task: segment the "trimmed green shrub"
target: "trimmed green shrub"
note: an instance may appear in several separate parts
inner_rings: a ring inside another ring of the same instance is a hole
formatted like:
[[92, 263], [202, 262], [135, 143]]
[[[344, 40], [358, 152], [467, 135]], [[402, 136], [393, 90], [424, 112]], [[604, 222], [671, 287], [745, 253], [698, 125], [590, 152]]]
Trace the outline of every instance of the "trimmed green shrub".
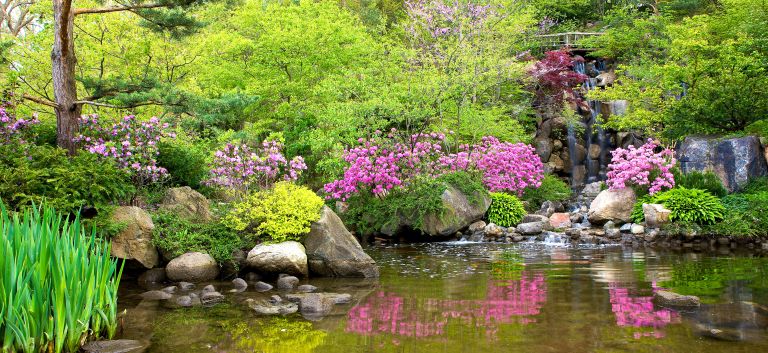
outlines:
[[97, 156], [89, 153], [81, 153], [73, 157], [68, 157], [63, 149], [49, 146], [30, 146], [24, 151], [11, 146], [3, 146], [0, 150], [0, 197], [12, 210], [33, 204], [39, 205], [45, 200], [46, 204], [63, 212], [75, 211], [84, 206], [97, 206], [113, 203], [130, 198], [134, 194], [135, 190], [131, 183], [129, 175], [108, 161], [99, 160]]
[[407, 190], [393, 189], [384, 197], [377, 197], [356, 195], [347, 200], [348, 209], [342, 216], [347, 224], [363, 234], [370, 234], [386, 229], [395, 230], [405, 216], [410, 222], [410, 227], [416, 230], [422, 230], [425, 216], [431, 214], [443, 215], [445, 210], [442, 200], [442, 195], [449, 186], [454, 187], [468, 197], [470, 203], [478, 204], [488, 193], [482, 183], [480, 175], [475, 174], [464, 171], [460, 171], [443, 175], [437, 178], [420, 178], [414, 181]]
[[171, 256], [176, 257], [188, 252], [201, 252], [209, 254], [219, 263], [231, 261], [233, 252], [240, 249], [245, 249], [255, 246], [255, 241], [249, 236], [242, 237], [236, 232], [219, 222], [201, 223], [192, 222], [179, 217], [175, 212], [162, 211], [152, 215], [155, 226], [153, 244]]
[[721, 198], [728, 195], [728, 191], [723, 185], [719, 177], [710, 171], [704, 172], [693, 171], [685, 174], [683, 174], [676, 170], [674, 170], [675, 184], [678, 186], [684, 187], [688, 189], [698, 189], [705, 190], [716, 196]]
[[197, 189], [200, 187], [201, 181], [208, 177], [207, 157], [209, 153], [202, 142], [194, 143], [186, 140], [178, 139], [170, 139], [160, 143], [158, 146], [159, 151], [158, 160], [158, 164], [167, 169], [171, 177], [171, 182], [176, 185], [187, 186]]
[[490, 193], [492, 202], [488, 211], [488, 220], [493, 223], [503, 227], [511, 227], [517, 225], [527, 213], [521, 201], [515, 196], [503, 193]]
[[110, 257], [110, 245], [96, 237], [95, 229], [86, 230], [77, 217], [69, 220], [49, 207], [27, 209], [21, 214], [11, 214], [0, 202], [0, 311], [0, 352], [78, 352], [82, 342], [88, 339], [109, 338], [114, 336], [117, 326], [117, 291], [122, 271], [115, 260]]
[[662, 204], [671, 211], [670, 220], [674, 222], [702, 224], [701, 225], [713, 224], [723, 219], [726, 210], [721, 201], [716, 197], [707, 191], [698, 189], [689, 189], [682, 187], [677, 187], [667, 191], [652, 195], [652, 203], [657, 203]]
[[525, 189], [522, 198], [523, 201], [528, 201], [530, 209], [538, 209], [544, 201], [563, 201], [569, 199], [572, 194], [572, 190], [567, 183], [555, 176], [551, 175], [546, 175], [542, 181], [541, 186], [538, 188], [529, 187]]
[[320, 210], [324, 203], [322, 199], [309, 189], [289, 182], [278, 182], [270, 189], [250, 194], [242, 201], [234, 204], [233, 209], [223, 218], [223, 223], [231, 229], [256, 235], [268, 241], [279, 242], [290, 240], [298, 240], [310, 231], [310, 224], [320, 219]]

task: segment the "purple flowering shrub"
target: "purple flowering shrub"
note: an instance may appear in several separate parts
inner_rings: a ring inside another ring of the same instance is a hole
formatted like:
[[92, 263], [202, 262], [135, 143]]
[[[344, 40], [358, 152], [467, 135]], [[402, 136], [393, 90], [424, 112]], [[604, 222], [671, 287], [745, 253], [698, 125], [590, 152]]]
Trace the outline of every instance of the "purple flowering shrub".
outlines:
[[671, 170], [675, 164], [674, 152], [666, 147], [659, 152], [654, 152], [659, 146], [650, 139], [646, 143], [638, 148], [631, 146], [626, 149], [619, 148], [611, 152], [612, 160], [608, 167], [609, 169], [607, 183], [611, 190], [621, 189], [631, 185], [647, 188], [650, 194], [655, 194], [665, 188], [673, 188], [675, 184], [674, 176]]
[[395, 136], [396, 132], [393, 128], [391, 133], [384, 135], [378, 130], [371, 139], [358, 139], [359, 145], [345, 151], [343, 158], [349, 165], [346, 169], [342, 178], [326, 184], [324, 188], [328, 199], [347, 200], [350, 196], [369, 193], [378, 197], [383, 197], [394, 189], [407, 189], [418, 177], [436, 178], [445, 174], [460, 171], [476, 172], [481, 175], [484, 186], [491, 191], [508, 191], [520, 195], [527, 186], [537, 187], [543, 177], [543, 164], [531, 146], [520, 143], [502, 142], [493, 137], [484, 137], [479, 144], [459, 146], [457, 153], [451, 153], [446, 149], [447, 143], [445, 134], [440, 133], [418, 134], [413, 135], [405, 141], [399, 141]]
[[100, 120], [97, 115], [83, 115], [81, 119], [81, 134], [75, 138], [76, 142], [81, 143], [84, 149], [90, 153], [114, 160], [117, 166], [130, 174], [134, 185], [141, 186], [162, 180], [168, 176], [167, 170], [157, 164], [157, 157], [159, 153], [158, 144], [162, 138], [175, 138], [175, 133], [168, 131], [169, 125], [165, 123], [161, 123], [157, 117], [153, 117], [148, 121], [140, 121], [133, 115], [126, 116], [117, 122], [111, 123]]
[[0, 144], [6, 145], [15, 144], [26, 144], [25, 138], [31, 126], [39, 123], [39, 121], [35, 115], [30, 119], [25, 119], [17, 118], [12, 112], [13, 105], [9, 102], [3, 102], [0, 105]]
[[264, 141], [258, 150], [254, 151], [245, 144], [237, 145], [229, 143], [221, 150], [215, 152], [213, 161], [210, 167], [210, 177], [202, 183], [206, 185], [227, 189], [236, 192], [246, 192], [251, 189], [268, 189], [276, 182], [281, 180], [290, 181], [296, 181], [307, 167], [302, 156], [297, 156], [289, 161], [283, 153], [283, 145], [276, 141]]

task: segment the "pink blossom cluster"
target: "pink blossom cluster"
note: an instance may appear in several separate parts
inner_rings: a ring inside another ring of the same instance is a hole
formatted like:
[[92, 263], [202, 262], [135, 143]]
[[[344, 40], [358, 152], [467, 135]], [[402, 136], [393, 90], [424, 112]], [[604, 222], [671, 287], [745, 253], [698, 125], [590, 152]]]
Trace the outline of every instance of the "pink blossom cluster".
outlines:
[[394, 128], [386, 137], [378, 130], [371, 139], [358, 139], [359, 145], [345, 151], [344, 160], [349, 164], [342, 178], [325, 185], [324, 189], [330, 199], [346, 200], [352, 195], [369, 192], [376, 196], [383, 196], [395, 188], [406, 188], [418, 177], [435, 177], [455, 171], [468, 171], [481, 173], [486, 187], [492, 191], [509, 191], [521, 194], [526, 187], [538, 187], [543, 176], [543, 164], [531, 146], [520, 143], [501, 142], [494, 137], [484, 137], [479, 144], [459, 146], [458, 153], [449, 153], [446, 147], [446, 135], [441, 133], [417, 134], [413, 135], [406, 141], [396, 140]]
[[30, 119], [18, 119], [8, 110], [10, 107], [10, 103], [4, 103], [0, 105], [0, 144], [8, 144], [15, 143], [23, 144], [26, 142], [23, 137], [24, 133], [28, 130], [30, 126], [40, 123], [35, 115]]
[[302, 157], [298, 156], [289, 161], [283, 154], [283, 145], [276, 141], [264, 141], [258, 151], [254, 152], [246, 144], [238, 145], [229, 143], [221, 150], [215, 152], [213, 162], [210, 167], [210, 178], [203, 183], [208, 185], [240, 191], [246, 191], [253, 187], [268, 188], [279, 179], [295, 181], [307, 167]]
[[618, 148], [612, 152], [612, 161], [608, 166], [607, 181], [609, 188], [613, 190], [625, 188], [630, 185], [649, 187], [649, 193], [654, 194], [665, 188], [673, 188], [675, 184], [674, 177], [671, 171], [675, 164], [674, 152], [670, 149], [664, 148], [659, 152], [655, 152], [659, 146], [650, 139], [646, 143], [638, 148], [631, 146], [626, 149]]
[[140, 186], [153, 182], [160, 181], [168, 176], [167, 170], [157, 164], [157, 158], [159, 151], [157, 144], [164, 138], [175, 138], [175, 133], [168, 131], [169, 125], [165, 123], [161, 123], [157, 117], [153, 117], [147, 121], [140, 121], [133, 115], [125, 116], [117, 122], [112, 123], [100, 120], [98, 115], [83, 115], [80, 120], [81, 132], [74, 140], [82, 145], [86, 151], [107, 158], [115, 160], [117, 165], [131, 174], [134, 184]]
[[443, 1], [417, 0], [405, 0], [405, 6], [406, 12], [412, 22], [406, 29], [411, 36], [418, 38], [424, 31], [432, 40], [453, 35], [474, 35], [481, 26], [495, 13], [491, 6], [486, 4], [476, 4], [470, 1], [465, 3], [456, 1], [447, 2]]
[[[656, 338], [660, 338], [664, 336], [664, 332], [659, 329], [673, 323], [679, 323], [681, 320], [679, 313], [666, 309], [656, 309], [652, 301], [653, 296], [631, 296], [628, 288], [623, 287], [618, 283], [609, 283], [609, 293], [612, 310], [616, 318], [616, 325], [623, 327], [648, 327], [657, 329], [651, 332], [635, 332], [633, 337], [638, 338], [645, 336], [651, 336]], [[652, 283], [653, 291], [658, 290], [655, 283]]]

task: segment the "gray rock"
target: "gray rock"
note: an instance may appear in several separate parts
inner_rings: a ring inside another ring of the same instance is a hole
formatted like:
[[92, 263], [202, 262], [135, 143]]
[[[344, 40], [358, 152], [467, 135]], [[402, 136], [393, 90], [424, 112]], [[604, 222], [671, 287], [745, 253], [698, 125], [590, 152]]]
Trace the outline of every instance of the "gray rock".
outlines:
[[294, 276], [286, 276], [278, 279], [277, 284], [277, 288], [280, 290], [292, 290], [296, 287], [299, 282], [298, 278]]
[[187, 186], [168, 189], [162, 202], [159, 206], [160, 209], [171, 211], [183, 218], [190, 220], [206, 222], [213, 219], [210, 211], [210, 207], [208, 199], [198, 192]]
[[269, 291], [269, 290], [273, 289], [273, 286], [267, 283], [259, 281], [260, 282], [256, 282], [253, 287], [254, 289], [255, 290], [259, 292]]
[[363, 249], [357, 240], [346, 228], [339, 217], [328, 207], [324, 206], [321, 211], [321, 218], [312, 224], [310, 232], [306, 237], [304, 241], [308, 266], [310, 271], [323, 276], [342, 277], [355, 277], [374, 278], [379, 276], [379, 269], [375, 262]]
[[536, 138], [534, 142], [534, 146], [537, 153], [543, 163], [545, 163], [549, 161], [551, 155], [554, 148], [553, 144], [551, 139], [545, 138]]
[[483, 231], [486, 226], [486, 224], [484, 221], [480, 220], [473, 223], [469, 226], [468, 231], [471, 233], [480, 232], [478, 231]]
[[632, 224], [628, 223], [624, 224], [618, 229], [623, 233], [629, 233], [631, 232], [631, 228]]
[[298, 305], [294, 303], [273, 302], [267, 301], [257, 301], [253, 299], [249, 299], [245, 302], [247, 302], [249, 307], [254, 310], [257, 314], [262, 315], [286, 315], [296, 313], [298, 310]]
[[316, 296], [318, 295], [329, 299], [334, 304], [345, 304], [351, 302], [352, 298], [351, 294], [345, 293], [333, 293], [330, 292], [326, 293], [300, 293], [286, 294], [285, 299], [292, 302], [298, 303], [300, 302], [309, 296]]
[[209, 281], [215, 279], [219, 274], [219, 267], [215, 260], [210, 255], [197, 252], [190, 252], [182, 255], [170, 261], [166, 268], [168, 278], [174, 281], [197, 282]]
[[666, 209], [663, 205], [659, 204], [643, 204], [642, 208], [643, 208], [644, 217], [646, 225], [650, 228], [659, 228], [663, 225], [669, 223], [670, 221], [671, 210]]
[[299, 305], [299, 309], [303, 315], [327, 315], [332, 311], [334, 304], [333, 300], [321, 294], [311, 293], [306, 296], [300, 300]]
[[274, 304], [283, 302], [282, 298], [278, 295], [273, 295], [271, 296], [270, 297], [269, 302]]
[[126, 224], [124, 229], [111, 239], [111, 252], [112, 256], [122, 259], [137, 261], [147, 268], [151, 268], [157, 266], [160, 260], [157, 249], [152, 242], [152, 237], [154, 225], [150, 216], [147, 212], [138, 207], [132, 206], [119, 206], [113, 212], [111, 218], [113, 222]]
[[542, 233], [544, 230], [544, 222], [530, 222], [528, 223], [524, 223], [518, 224], [517, 229], [516, 227], [517, 232], [523, 235], [536, 235]]
[[553, 201], [546, 201], [542, 203], [539, 211], [535, 214], [547, 217], [551, 217], [555, 213], [564, 211], [564, 207], [563, 207], [562, 203]]
[[248, 285], [248, 283], [244, 280], [240, 278], [235, 278], [232, 282], [233, 285], [235, 289], [239, 291], [243, 291], [247, 289]]
[[202, 293], [213, 292], [217, 291], [213, 285], [207, 285], [202, 289]]
[[139, 276], [138, 282], [142, 287], [146, 287], [150, 285], [155, 284], [163, 283], [167, 278], [166, 272], [165, 268], [153, 268], [146, 271]]
[[549, 218], [547, 216], [536, 214], [529, 214], [525, 216], [524, 216], [520, 223], [524, 223], [537, 222], [547, 223], [549, 222]]
[[484, 227], [484, 232], [486, 235], [495, 237], [503, 235], [503, 229], [497, 225], [493, 223], [490, 223]]
[[287, 241], [282, 243], [272, 244], [261, 244], [254, 247], [249, 253], [246, 261], [248, 267], [260, 273], [288, 273], [292, 275], [304, 276], [308, 276], [308, 259], [304, 245], [294, 241]]
[[167, 300], [172, 298], [172, 294], [163, 291], [157, 290], [153, 290], [141, 294], [142, 299], [147, 300]]
[[645, 227], [641, 225], [637, 224], [633, 224], [630, 229], [631, 233], [637, 235], [644, 234], [645, 232]]
[[176, 298], [176, 302], [179, 306], [184, 307], [189, 307], [193, 306], [193, 302], [192, 297], [188, 296], [184, 295], [186, 296], [180, 296]]
[[603, 190], [592, 202], [588, 214], [588, 219], [592, 224], [601, 225], [609, 221], [623, 224], [630, 221], [633, 207], [636, 201], [636, 196], [634, 190], [630, 188], [625, 188], [618, 190]]
[[[481, 219], [489, 208], [491, 201], [489, 195], [485, 194], [474, 195], [480, 202], [471, 202], [469, 197], [453, 186], [448, 186], [441, 196], [444, 210], [441, 214], [428, 214], [423, 217], [423, 231], [427, 234], [433, 236], [448, 236], [468, 226], [475, 221]], [[413, 224], [414, 220], [409, 220], [407, 224]]]
[[689, 136], [683, 142], [677, 152], [677, 158], [684, 173], [692, 171], [712, 171], [719, 177], [725, 187], [731, 192], [739, 191], [753, 178], [768, 175], [768, 164], [765, 157], [763, 148], [757, 136], [749, 136], [723, 139], [715, 137]]
[[178, 288], [179, 287], [173, 286], [169, 286], [164, 288], [163, 287], [162, 291], [167, 293], [172, 294], [176, 292]]
[[215, 291], [213, 292], [203, 292], [200, 296], [201, 303], [206, 306], [211, 306], [225, 301], [225, 296], [220, 293]]
[[602, 190], [604, 184], [601, 180], [600, 182], [595, 182], [587, 184], [582, 190], [581, 193], [584, 196], [588, 198], [593, 198], [597, 196]]
[[92, 341], [85, 344], [81, 348], [84, 352], [91, 353], [137, 353], [144, 352], [148, 345], [137, 340], [121, 339], [118, 340], [112, 340]]
[[662, 306], [679, 307], [700, 307], [700, 299], [695, 296], [691, 296], [681, 295], [673, 292], [665, 291], [658, 291], [654, 293], [653, 300], [655, 304]]
[[317, 288], [316, 286], [305, 284], [307, 285], [301, 285], [296, 288], [297, 291], [302, 292], [313, 292], [317, 290]]
[[178, 287], [183, 291], [187, 291], [191, 290], [195, 288], [195, 284], [190, 282], [185, 282], [183, 281], [178, 283]]

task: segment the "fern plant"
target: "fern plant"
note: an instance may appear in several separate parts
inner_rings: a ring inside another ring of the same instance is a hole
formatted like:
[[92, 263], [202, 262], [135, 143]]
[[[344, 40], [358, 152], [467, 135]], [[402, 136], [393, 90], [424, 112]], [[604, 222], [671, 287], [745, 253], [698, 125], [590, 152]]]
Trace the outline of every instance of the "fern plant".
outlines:
[[509, 227], [517, 225], [527, 213], [522, 202], [515, 196], [503, 193], [490, 193], [492, 202], [488, 212], [488, 220], [497, 225], [504, 227]]
[[690, 189], [683, 187], [676, 187], [676, 188], [653, 195], [653, 203], [658, 203], [662, 204], [671, 211], [670, 220], [675, 222], [690, 223], [694, 223], [704, 225], [710, 225], [716, 223], [724, 218], [726, 210], [720, 199], [719, 199], [707, 191], [699, 189]]

